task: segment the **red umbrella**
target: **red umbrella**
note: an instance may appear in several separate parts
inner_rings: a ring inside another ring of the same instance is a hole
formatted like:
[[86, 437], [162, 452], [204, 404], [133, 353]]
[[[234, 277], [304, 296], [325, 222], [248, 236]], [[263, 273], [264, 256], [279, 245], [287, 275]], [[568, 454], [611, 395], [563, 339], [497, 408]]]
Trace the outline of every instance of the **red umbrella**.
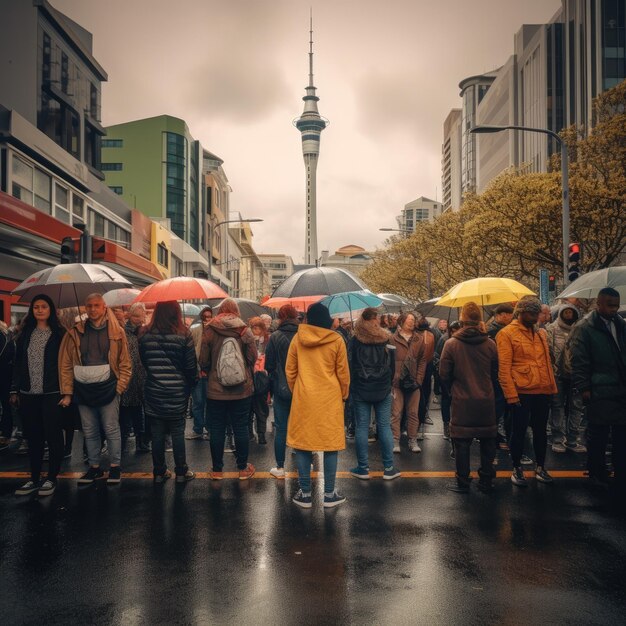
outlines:
[[306, 312], [309, 306], [319, 301], [326, 296], [323, 295], [313, 295], [309, 296], [298, 296], [289, 298], [287, 297], [276, 297], [266, 300], [262, 306], [278, 309], [286, 304], [292, 305], [297, 311]]
[[223, 289], [216, 284], [208, 280], [194, 277], [176, 277], [154, 283], [144, 288], [134, 301], [137, 302], [158, 302], [188, 300], [204, 300], [214, 298], [225, 298], [229, 296]]

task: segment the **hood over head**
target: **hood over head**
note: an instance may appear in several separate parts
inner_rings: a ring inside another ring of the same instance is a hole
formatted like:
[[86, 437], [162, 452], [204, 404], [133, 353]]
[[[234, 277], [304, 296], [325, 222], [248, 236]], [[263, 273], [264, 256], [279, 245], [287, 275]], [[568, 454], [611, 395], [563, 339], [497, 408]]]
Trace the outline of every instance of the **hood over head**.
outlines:
[[221, 313], [211, 320], [209, 327], [219, 334], [232, 336], [237, 335], [241, 335], [247, 327], [245, 323], [237, 316], [231, 313]]
[[298, 328], [297, 334], [300, 341], [305, 347], [313, 347], [333, 343], [339, 339], [343, 342], [340, 334], [332, 330], [309, 324], [302, 323]]
[[469, 344], [480, 344], [489, 339], [488, 335], [478, 326], [464, 326], [458, 331], [454, 333], [453, 338]]
[[[572, 327], [580, 318], [579, 310], [573, 305], [569, 303], [565, 303], [559, 307], [558, 311], [557, 320], [560, 326]], [[563, 319], [562, 315], [564, 311], [568, 310], [568, 309], [573, 311], [574, 313], [573, 321], [569, 322], [569, 323]]]

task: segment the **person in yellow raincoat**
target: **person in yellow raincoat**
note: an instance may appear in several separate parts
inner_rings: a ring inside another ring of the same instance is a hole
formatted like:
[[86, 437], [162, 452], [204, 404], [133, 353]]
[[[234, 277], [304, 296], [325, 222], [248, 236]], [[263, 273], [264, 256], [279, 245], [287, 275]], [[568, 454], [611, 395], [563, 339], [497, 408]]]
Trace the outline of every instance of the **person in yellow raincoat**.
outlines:
[[345, 502], [345, 498], [335, 490], [338, 451], [345, 449], [344, 416], [343, 403], [349, 395], [350, 376], [345, 343], [341, 335], [330, 329], [332, 322], [328, 309], [317, 302], [310, 306], [307, 312], [307, 323], [301, 324], [289, 348], [285, 370], [287, 381], [293, 395], [288, 424], [287, 444], [295, 449], [300, 488], [293, 498], [293, 502], [303, 508], [312, 508], [312, 499], [310, 471], [313, 451], [324, 451], [324, 508], [333, 507]]

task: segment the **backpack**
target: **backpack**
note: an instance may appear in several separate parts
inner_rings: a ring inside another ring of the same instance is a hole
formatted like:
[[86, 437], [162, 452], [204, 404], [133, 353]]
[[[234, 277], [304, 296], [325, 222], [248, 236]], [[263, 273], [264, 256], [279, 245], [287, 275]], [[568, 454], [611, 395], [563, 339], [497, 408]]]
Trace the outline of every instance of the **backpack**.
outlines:
[[360, 342], [355, 346], [354, 359], [355, 368], [355, 372], [362, 383], [368, 387], [373, 386], [383, 386], [389, 382], [390, 378], [390, 357], [389, 352], [386, 347], [382, 350], [365, 347]]
[[223, 342], [218, 355], [216, 366], [216, 373], [218, 382], [224, 387], [231, 387], [243, 384], [246, 380], [246, 367], [239, 339], [232, 337], [226, 337]]

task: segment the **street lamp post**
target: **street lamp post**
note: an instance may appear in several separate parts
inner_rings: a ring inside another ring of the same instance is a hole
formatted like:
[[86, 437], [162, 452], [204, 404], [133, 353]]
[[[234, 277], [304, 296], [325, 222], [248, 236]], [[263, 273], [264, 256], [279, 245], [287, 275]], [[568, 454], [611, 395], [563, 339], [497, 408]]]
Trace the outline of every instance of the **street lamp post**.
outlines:
[[546, 134], [556, 140], [560, 147], [561, 153], [562, 197], [562, 225], [563, 267], [563, 280], [565, 286], [569, 282], [568, 277], [568, 256], [569, 242], [570, 220], [569, 195], [568, 166], [568, 158], [567, 145], [558, 134], [548, 129], [537, 128], [513, 125], [500, 126], [486, 125], [480, 125], [470, 129], [470, 133], [484, 134], [500, 132], [506, 130], [513, 130]]
[[209, 280], [212, 280], [212, 234], [217, 231], [219, 227], [225, 224], [234, 223], [244, 223], [263, 222], [264, 220], [260, 218], [250, 218], [246, 219], [224, 220], [219, 222], [212, 228], [209, 221], [208, 226], [208, 260]]

